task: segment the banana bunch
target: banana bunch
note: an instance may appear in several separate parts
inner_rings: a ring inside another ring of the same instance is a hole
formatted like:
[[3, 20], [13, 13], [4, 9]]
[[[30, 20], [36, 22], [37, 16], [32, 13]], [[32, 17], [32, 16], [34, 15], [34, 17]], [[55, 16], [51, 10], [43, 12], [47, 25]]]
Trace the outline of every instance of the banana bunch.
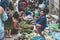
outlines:
[[31, 25], [26, 22], [28, 21], [21, 21], [19, 24], [20, 27], [26, 29], [28, 29], [30, 26]]

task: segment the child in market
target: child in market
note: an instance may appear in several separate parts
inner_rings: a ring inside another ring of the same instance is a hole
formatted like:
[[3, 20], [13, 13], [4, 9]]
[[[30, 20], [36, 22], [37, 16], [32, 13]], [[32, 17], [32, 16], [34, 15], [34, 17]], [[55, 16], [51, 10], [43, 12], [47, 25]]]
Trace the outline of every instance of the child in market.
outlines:
[[7, 14], [8, 18], [9, 19], [5, 22], [3, 23], [5, 24], [6, 36], [8, 38], [12, 37], [11, 32], [11, 30], [13, 27], [12, 23], [13, 25], [12, 20], [12, 15], [11, 10], [7, 7], [5, 10]]
[[18, 32], [18, 30], [22, 30], [22, 28], [19, 28], [19, 14], [16, 12], [15, 11], [12, 19], [13, 23], [13, 28], [12, 32], [13, 30], [12, 34], [17, 34]]

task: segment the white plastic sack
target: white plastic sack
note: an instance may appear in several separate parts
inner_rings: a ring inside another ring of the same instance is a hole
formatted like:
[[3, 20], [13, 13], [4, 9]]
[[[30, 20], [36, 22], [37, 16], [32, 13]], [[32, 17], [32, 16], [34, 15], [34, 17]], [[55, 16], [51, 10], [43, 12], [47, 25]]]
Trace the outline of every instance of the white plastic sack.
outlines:
[[33, 17], [29, 15], [25, 17], [24, 16], [24, 20], [33, 20]]
[[45, 8], [45, 4], [39, 4], [39, 8], [44, 9]]

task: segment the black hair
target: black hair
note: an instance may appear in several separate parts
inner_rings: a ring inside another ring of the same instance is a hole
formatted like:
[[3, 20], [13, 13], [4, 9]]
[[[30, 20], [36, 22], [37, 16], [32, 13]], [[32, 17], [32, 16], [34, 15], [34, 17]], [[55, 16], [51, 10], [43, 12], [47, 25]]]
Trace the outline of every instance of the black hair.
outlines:
[[44, 12], [44, 17], [46, 14], [46, 10], [40, 10]]
[[13, 17], [17, 19], [19, 18], [19, 14], [16, 12], [15, 11]]
[[49, 9], [47, 8], [45, 9], [47, 14], [49, 13]]

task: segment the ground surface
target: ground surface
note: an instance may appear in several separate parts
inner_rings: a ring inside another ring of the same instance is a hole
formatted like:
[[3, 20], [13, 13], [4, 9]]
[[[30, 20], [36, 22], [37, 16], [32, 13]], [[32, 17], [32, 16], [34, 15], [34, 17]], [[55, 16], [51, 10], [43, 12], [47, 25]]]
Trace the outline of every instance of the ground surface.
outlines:
[[13, 37], [11, 38], [5, 38], [5, 40], [12, 40], [17, 39], [18, 36], [17, 35], [13, 35]]

